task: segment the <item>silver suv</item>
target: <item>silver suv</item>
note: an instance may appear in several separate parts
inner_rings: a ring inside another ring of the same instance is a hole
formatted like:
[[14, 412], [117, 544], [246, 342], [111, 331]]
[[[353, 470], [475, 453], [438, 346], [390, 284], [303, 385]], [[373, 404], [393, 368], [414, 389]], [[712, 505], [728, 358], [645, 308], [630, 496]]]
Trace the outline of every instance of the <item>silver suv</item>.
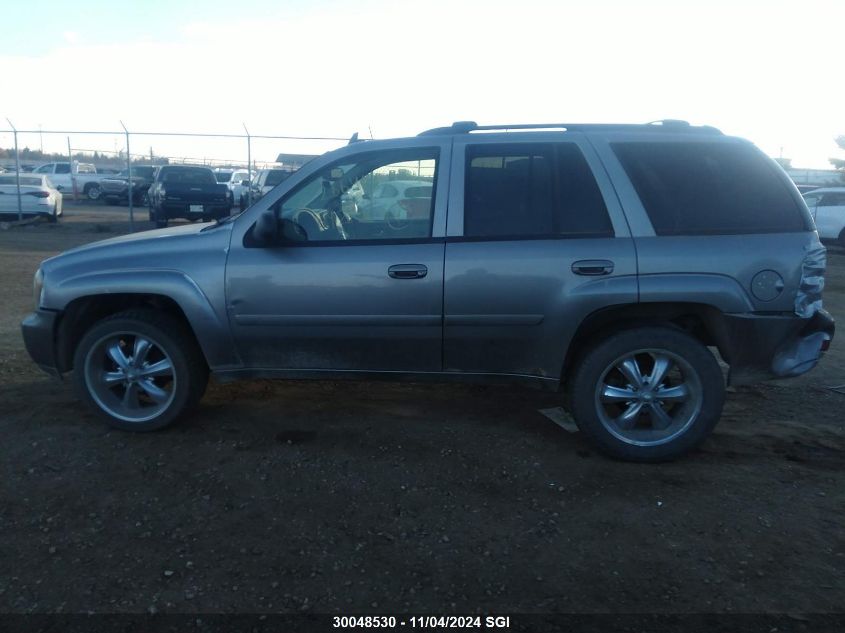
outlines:
[[[128, 235], [78, 248], [43, 262], [34, 279], [37, 310], [23, 321], [23, 336], [32, 359], [54, 375], [72, 371], [79, 396], [116, 428], [139, 431], [163, 428], [200, 400], [210, 372], [219, 380], [260, 377], [508, 381], [558, 391], [583, 433], [603, 451], [618, 458], [655, 462], [677, 456], [701, 443], [720, 418], [726, 381], [714, 350], [729, 367], [728, 384], [801, 374], [814, 367], [833, 337], [834, 321], [821, 307], [825, 254], [804, 201], [782, 170], [749, 142], [675, 120], [645, 125], [531, 125], [481, 126], [465, 121], [405, 139], [355, 142], [312, 161], [239, 215], [217, 222]], [[417, 182], [412, 195], [392, 202], [393, 214], [370, 213], [376, 192], [392, 181]]]

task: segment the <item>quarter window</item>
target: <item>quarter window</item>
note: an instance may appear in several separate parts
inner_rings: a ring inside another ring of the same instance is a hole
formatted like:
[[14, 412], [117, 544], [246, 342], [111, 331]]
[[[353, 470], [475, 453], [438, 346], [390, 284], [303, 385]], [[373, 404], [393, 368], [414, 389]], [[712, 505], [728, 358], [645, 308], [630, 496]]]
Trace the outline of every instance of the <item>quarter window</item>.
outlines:
[[756, 148], [748, 144], [717, 142], [626, 142], [613, 144], [613, 149], [629, 177], [658, 235], [742, 234], [804, 231], [809, 229], [806, 213], [793, 196], [794, 194], [776, 170]]
[[547, 144], [476, 145], [467, 148], [464, 218], [464, 235], [468, 237], [504, 238], [515, 237], [586, 237], [613, 236], [613, 231], [607, 210], [595, 179], [580, 149], [573, 143]]

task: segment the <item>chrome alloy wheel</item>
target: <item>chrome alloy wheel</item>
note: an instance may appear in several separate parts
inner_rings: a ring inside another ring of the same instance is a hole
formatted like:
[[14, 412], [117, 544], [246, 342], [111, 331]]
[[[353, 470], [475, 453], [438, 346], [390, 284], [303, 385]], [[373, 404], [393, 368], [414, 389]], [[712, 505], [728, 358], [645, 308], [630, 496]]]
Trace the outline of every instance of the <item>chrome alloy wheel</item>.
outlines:
[[652, 446], [666, 443], [683, 433], [690, 427], [700, 413], [703, 402], [703, 390], [699, 376], [689, 363], [679, 356], [667, 350], [657, 349], [642, 349], [628, 353], [612, 362], [602, 374], [595, 391], [595, 404], [600, 421], [610, 434], [627, 443], [640, 446]]
[[121, 332], [107, 335], [91, 347], [84, 364], [85, 382], [92, 397], [101, 408], [113, 417], [129, 422], [146, 422], [158, 416], [170, 406], [176, 393], [176, 376], [172, 361], [161, 345], [148, 336], [132, 332]]

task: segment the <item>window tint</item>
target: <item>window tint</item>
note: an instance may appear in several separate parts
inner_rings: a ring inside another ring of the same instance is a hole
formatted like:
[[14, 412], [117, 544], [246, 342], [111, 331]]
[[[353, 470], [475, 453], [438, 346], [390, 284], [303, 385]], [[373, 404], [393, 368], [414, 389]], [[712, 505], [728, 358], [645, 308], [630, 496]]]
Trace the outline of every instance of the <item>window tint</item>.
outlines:
[[736, 143], [690, 142], [627, 142], [613, 144], [613, 148], [632, 182], [658, 235], [745, 234], [756, 233], [789, 232], [808, 230], [805, 214], [775, 170], [753, 146]]
[[232, 176], [232, 172], [214, 172], [215, 180], [216, 178], [217, 183], [227, 183], [231, 180]]
[[70, 168], [69, 164], [65, 163], [59, 163], [56, 165], [55, 174], [66, 174], [70, 173]]
[[[274, 206], [275, 214], [285, 222], [281, 228], [288, 240], [303, 242], [330, 242], [347, 243], [357, 241], [423, 239], [431, 236], [438, 153], [436, 149], [414, 149], [360, 154], [341, 163], [330, 165], [304, 181]], [[426, 194], [406, 198], [391, 182], [401, 181], [423, 190], [415, 193]], [[392, 187], [396, 198], [374, 197], [376, 190]]]
[[275, 186], [279, 184], [288, 178], [293, 172], [286, 170], [270, 170], [267, 175], [265, 185], [268, 186]]
[[166, 183], [174, 183], [190, 185], [213, 184], [217, 184], [212, 171], [207, 168], [181, 167], [173, 167], [169, 168], [164, 168], [162, 172], [162, 180]]
[[823, 194], [819, 203], [819, 206], [825, 206], [823, 207], [834, 206], [845, 206], [845, 193], [836, 192], [832, 193], [827, 193]]
[[596, 181], [579, 148], [572, 143], [548, 144], [514, 144], [469, 146], [467, 152], [464, 216], [464, 233], [467, 237], [586, 236], [613, 236], [612, 226]]

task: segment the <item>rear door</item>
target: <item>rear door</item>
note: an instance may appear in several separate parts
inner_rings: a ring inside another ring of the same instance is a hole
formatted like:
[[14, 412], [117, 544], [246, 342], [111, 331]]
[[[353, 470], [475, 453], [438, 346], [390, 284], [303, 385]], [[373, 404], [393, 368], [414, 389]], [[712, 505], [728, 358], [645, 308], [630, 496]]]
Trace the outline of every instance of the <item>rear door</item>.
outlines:
[[607, 305], [637, 302], [636, 260], [634, 247], [622, 212], [604, 169], [582, 135], [575, 133], [544, 134], [540, 143], [536, 134], [470, 135], [455, 141], [445, 264], [444, 312], [444, 366], [448, 372], [515, 374], [558, 380], [571, 336], [586, 315]]

